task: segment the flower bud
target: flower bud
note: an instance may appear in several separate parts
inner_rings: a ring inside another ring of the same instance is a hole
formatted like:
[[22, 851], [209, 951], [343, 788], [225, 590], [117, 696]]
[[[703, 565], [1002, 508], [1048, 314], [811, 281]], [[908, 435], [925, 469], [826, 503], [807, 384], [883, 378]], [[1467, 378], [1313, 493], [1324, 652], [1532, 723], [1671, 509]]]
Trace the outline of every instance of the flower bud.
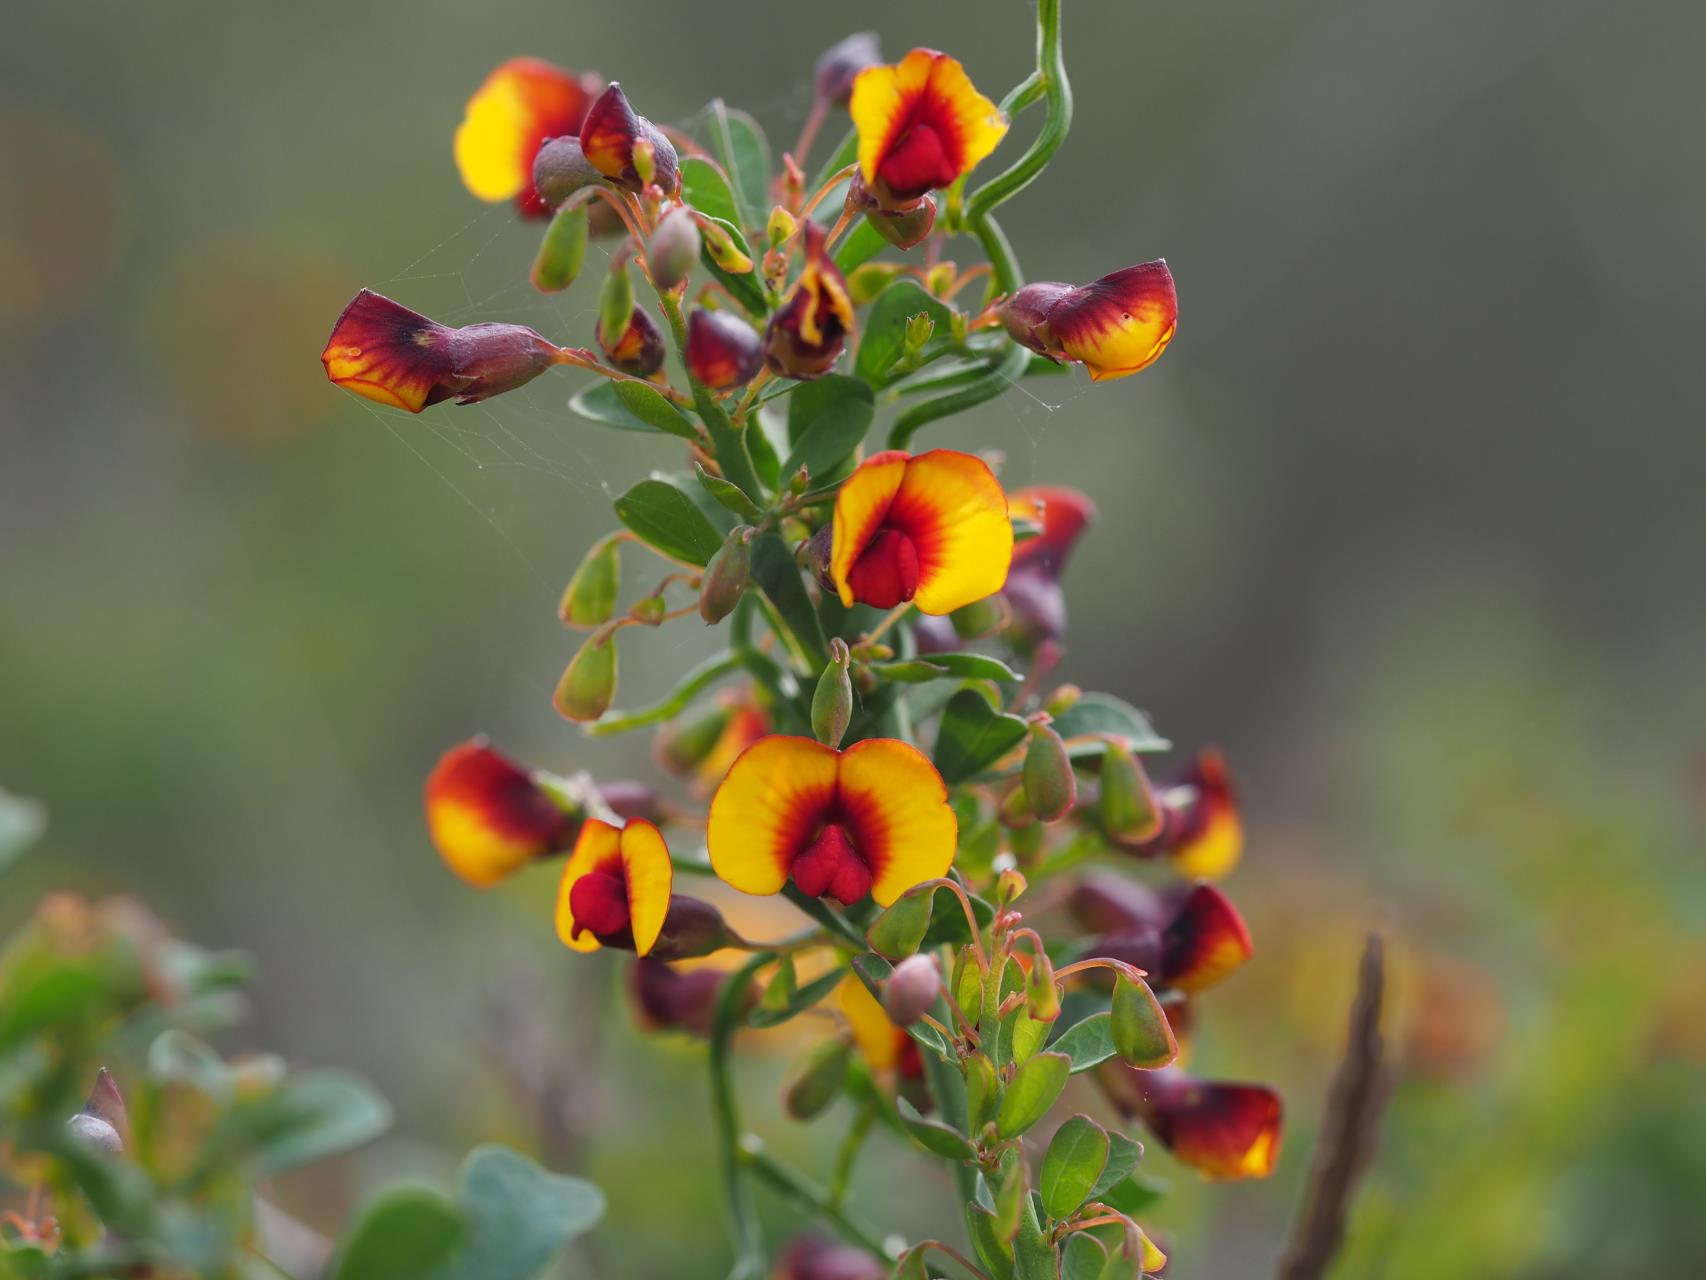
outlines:
[[777, 248], [789, 240], [797, 230], [798, 222], [794, 215], [782, 205], [775, 205], [772, 210], [766, 223], [766, 238], [770, 248]]
[[702, 1037], [708, 1037], [721, 987], [730, 975], [712, 968], [700, 968], [684, 971], [649, 956], [638, 959], [630, 971], [630, 990], [642, 1026], [649, 1030], [678, 1030]]
[[770, 1280], [889, 1280], [889, 1264], [861, 1248], [837, 1242], [816, 1233], [809, 1232], [796, 1237], [782, 1252]]
[[831, 748], [838, 748], [850, 723], [853, 710], [853, 694], [849, 672], [851, 656], [845, 641], [837, 637], [830, 641], [830, 662], [824, 669], [814, 692], [811, 710], [813, 731], [820, 742]]
[[702, 214], [696, 214], [704, 246], [718, 267], [733, 275], [745, 275], [753, 270], [753, 260], [737, 241], [727, 226], [718, 220]]
[[655, 322], [645, 310], [636, 305], [631, 311], [626, 329], [615, 343], [606, 343], [604, 339], [605, 330], [601, 322], [599, 332], [600, 344], [611, 364], [616, 368], [635, 377], [649, 378], [662, 368], [666, 353], [662, 336]]
[[710, 903], [686, 895], [670, 894], [664, 923], [648, 955], [660, 960], [671, 961], [703, 957], [729, 945], [731, 936], [725, 921], [718, 909]]
[[526, 384], [556, 362], [560, 349], [529, 328], [512, 324], [482, 323], [459, 328], [446, 327], [365, 288], [341, 313], [320, 359], [331, 382], [381, 404], [415, 413], [452, 397], [459, 404], [475, 403]]
[[655, 627], [661, 625], [668, 611], [667, 602], [659, 595], [649, 595], [634, 602], [629, 608], [629, 617], [639, 623]]
[[763, 363], [763, 351], [760, 336], [746, 321], [731, 313], [699, 307], [689, 317], [685, 360], [690, 374], [711, 391], [724, 391], [745, 385], [757, 374]]
[[863, 306], [873, 301], [903, 270], [900, 264], [891, 262], [867, 262], [856, 268], [847, 278], [849, 294], [854, 306]]
[[1076, 684], [1066, 683], [1057, 687], [1044, 698], [1043, 709], [1052, 717], [1057, 718], [1079, 702], [1084, 694], [1082, 688]]
[[543, 237], [532, 269], [531, 278], [535, 288], [541, 292], [558, 292], [572, 285], [583, 267], [589, 232], [589, 214], [584, 204], [561, 208], [554, 214]]
[[708, 625], [714, 625], [729, 615], [737, 605], [747, 585], [750, 571], [750, 543], [756, 531], [752, 526], [737, 526], [732, 531], [706, 567], [702, 576], [699, 603], [700, 615]]
[[533, 168], [533, 185], [543, 203], [550, 208], [556, 208], [576, 192], [599, 182], [603, 175], [586, 159], [578, 137], [566, 136], [550, 139], [544, 143], [535, 157]]
[[559, 714], [572, 721], [584, 723], [596, 720], [608, 710], [613, 700], [617, 684], [617, 649], [614, 633], [608, 629], [602, 629], [588, 638], [567, 667], [555, 691], [553, 703]]
[[1160, 831], [1162, 824], [1161, 812], [1148, 778], [1137, 756], [1121, 743], [1109, 743], [1103, 754], [1100, 770], [1098, 813], [1104, 829], [1113, 840], [1130, 843], [1150, 839]]
[[[936, 201], [928, 194], [906, 208], [886, 209], [867, 189], [862, 174], [856, 171], [850, 183], [845, 203], [846, 209], [862, 214], [870, 225], [889, 243], [902, 250], [910, 249], [924, 240], [932, 230], [936, 214]], [[951, 278], [954, 268], [947, 266]], [[940, 290], [932, 288], [931, 292], [940, 294]]]
[[82, 1109], [67, 1122], [67, 1128], [73, 1137], [88, 1144], [106, 1155], [115, 1156], [123, 1152], [128, 1134], [128, 1113], [122, 1097], [110, 1072], [104, 1067], [99, 1069], [96, 1081]]
[[678, 159], [674, 146], [651, 121], [635, 113], [618, 83], [612, 82], [590, 107], [579, 133], [580, 145], [588, 161], [605, 177], [634, 193], [653, 183], [666, 195], [675, 193], [680, 187]]
[[935, 327], [934, 320], [927, 312], [920, 312], [909, 317], [904, 336], [903, 361], [909, 364], [916, 361], [920, 357], [925, 346], [934, 334]]
[[1121, 377], [1140, 371], [1159, 357], [1173, 337], [1178, 317], [1175, 283], [1165, 262], [1159, 260], [1116, 271], [1080, 288], [1052, 281], [1026, 285], [1003, 302], [997, 310], [1012, 339], [1052, 360], [1084, 363], [1094, 381]]
[[123, 1153], [124, 1144], [115, 1127], [105, 1120], [85, 1112], [78, 1112], [67, 1121], [67, 1129], [73, 1138], [108, 1156], [116, 1156]]
[[875, 32], [861, 32], [844, 38], [820, 55], [813, 67], [813, 83], [815, 96], [823, 102], [838, 106], [845, 105], [851, 97], [854, 81], [862, 70], [881, 62], [881, 52]]
[[675, 290], [686, 282], [699, 258], [701, 242], [698, 226], [690, 210], [683, 206], [677, 206], [665, 214], [651, 238], [648, 248], [648, 260], [654, 281], [664, 290]]
[[997, 901], [1003, 907], [1009, 906], [1021, 896], [1028, 888], [1028, 882], [1024, 874], [1014, 867], [1005, 867], [1000, 872], [997, 879]]
[[596, 627], [608, 621], [613, 613], [620, 586], [619, 537], [611, 536], [597, 541], [586, 553], [567, 586], [559, 606], [558, 615], [568, 625], [578, 627]]
[[1052, 1023], [1057, 1019], [1061, 1011], [1061, 998], [1052, 963], [1046, 955], [1037, 955], [1034, 960], [1026, 983], [1026, 1006], [1029, 1015], [1034, 1021]]
[[883, 1003], [890, 1020], [897, 1026], [910, 1027], [934, 1006], [942, 991], [941, 975], [936, 959], [929, 954], [913, 954], [896, 965], [885, 985]]
[[784, 1086], [784, 1106], [788, 1114], [797, 1120], [806, 1121], [814, 1118], [834, 1101], [845, 1083], [851, 1058], [851, 1045], [847, 1040], [836, 1038], [815, 1046], [801, 1061]]
[[1076, 780], [1065, 744], [1057, 731], [1045, 719], [1031, 723], [1030, 740], [1023, 767], [1024, 790], [1032, 812], [1042, 823], [1056, 822], [1070, 811], [1076, 800]]
[[447, 750], [429, 775], [424, 795], [427, 826], [434, 844], [447, 867], [462, 880], [477, 887], [487, 887], [508, 878], [529, 863], [566, 850], [574, 843], [584, 816], [583, 805], [543, 784], [539, 777], [501, 754], [481, 737]]
[[601, 347], [607, 352], [624, 338], [636, 306], [632, 282], [628, 273], [626, 250], [612, 258], [609, 270], [600, 287], [596, 328], [596, 337]]

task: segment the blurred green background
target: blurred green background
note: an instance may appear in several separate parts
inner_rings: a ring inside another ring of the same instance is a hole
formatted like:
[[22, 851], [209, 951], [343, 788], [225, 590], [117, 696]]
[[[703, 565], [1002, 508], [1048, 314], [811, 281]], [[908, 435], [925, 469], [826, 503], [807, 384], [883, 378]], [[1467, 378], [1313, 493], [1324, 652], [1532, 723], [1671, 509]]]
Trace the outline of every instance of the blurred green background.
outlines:
[[[1056, 165], [1003, 216], [1031, 278], [1078, 280], [1164, 254], [1182, 292], [1180, 337], [1153, 371], [1091, 392], [1082, 375], [1036, 382], [939, 429], [931, 442], [1006, 451], [1008, 483], [1049, 479], [1089, 490], [1102, 510], [1067, 579], [1074, 624], [1065, 676], [1138, 702], [1178, 744], [1223, 743], [1244, 788], [1251, 849], [1229, 888], [1252, 920], [1257, 958], [1209, 1003], [1195, 1063], [1206, 1074], [1276, 1080], [1289, 1097], [1289, 1142], [1275, 1181], [1206, 1189], [1186, 1175], [1156, 1217], [1182, 1280], [1261, 1274], [1297, 1196], [1362, 928], [1392, 931], [1402, 990], [1391, 1030], [1407, 1064], [1342, 1275], [1681, 1277], [1705, 1254], [1706, 891], [1703, 887], [1706, 442], [1697, 358], [1706, 164], [1698, 70], [1706, 7], [1598, 0], [1227, 0], [1186, 5], [1070, 0], [1065, 13], [1078, 122]], [[441, 1166], [477, 1138], [509, 1137], [606, 1182], [614, 1207], [594, 1246], [602, 1276], [719, 1275], [724, 1249], [696, 1048], [640, 1041], [621, 1003], [616, 964], [567, 957], [549, 930], [550, 873], [483, 896], [450, 879], [425, 842], [418, 789], [441, 749], [477, 730], [534, 763], [618, 775], [648, 768], [644, 741], [591, 745], [552, 712], [548, 692], [573, 648], [552, 607], [584, 544], [611, 525], [610, 498], [673, 448], [569, 417], [570, 377], [550, 376], [492, 404], [407, 418], [328, 387], [316, 359], [340, 306], [364, 284], [445, 321], [520, 320], [565, 343], [591, 341], [591, 290], [542, 299], [525, 280], [538, 231], [464, 193], [449, 156], [463, 101], [495, 63], [521, 51], [619, 78], [641, 111], [689, 127], [712, 95], [752, 111], [785, 147], [808, 108], [811, 58], [850, 29], [876, 28], [891, 57], [918, 43], [951, 50], [994, 97], [1028, 69], [1032, 18], [1025, 0], [861, 4], [227, 4], [85, 2], [9, 10], [0, 86], [0, 784], [51, 807], [50, 838], [0, 882], [0, 926], [11, 927], [49, 886], [137, 893], [200, 942], [258, 952], [263, 975], [251, 1042], [367, 1072], [400, 1107], [396, 1137], [329, 1182], [288, 1189], [293, 1208], [331, 1230], [354, 1185]], [[941, 1222], [948, 1190], [895, 1150], [860, 1179], [867, 1211], [903, 1231]], [[708, 645], [685, 625], [626, 646], [623, 702], [650, 696]], [[546, 1066], [569, 1086], [549, 1125], [517, 1103], [512, 1077]], [[820, 1164], [835, 1117], [805, 1132], [764, 1124], [777, 1146]], [[754, 1114], [786, 1061], [786, 1041], [754, 1078]]]

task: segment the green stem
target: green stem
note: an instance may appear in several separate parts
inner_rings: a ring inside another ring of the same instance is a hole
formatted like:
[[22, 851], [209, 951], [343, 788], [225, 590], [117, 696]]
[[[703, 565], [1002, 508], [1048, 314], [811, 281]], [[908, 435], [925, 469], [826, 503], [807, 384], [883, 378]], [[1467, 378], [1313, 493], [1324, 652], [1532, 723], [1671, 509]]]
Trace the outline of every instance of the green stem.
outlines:
[[734, 425], [723, 408], [686, 365], [686, 323], [679, 298], [673, 292], [658, 290], [660, 304], [669, 322], [676, 349], [684, 367], [695, 406], [710, 438], [713, 449], [724, 476], [757, 505], [766, 494], [747, 451], [744, 436]]
[[863, 935], [843, 917], [817, 898], [809, 897], [790, 882], [783, 889], [783, 895], [804, 913], [821, 924], [845, 944], [851, 946], [860, 954], [870, 950], [869, 944]]
[[1009, 110], [1015, 112], [1035, 101], [1039, 88], [1046, 105], [1045, 121], [1036, 139], [1018, 161], [973, 193], [966, 204], [965, 222], [981, 242], [994, 268], [998, 291], [1011, 293], [1023, 283], [1009, 245], [989, 217], [995, 209], [1034, 180], [1060, 147], [1071, 125], [1072, 99], [1063, 56], [1061, 36], [1061, 0], [1038, 0], [1038, 30], [1037, 71], [1009, 95]]
[[670, 719], [681, 712], [699, 693], [724, 676], [740, 668], [740, 658], [733, 651], [726, 651], [705, 660], [687, 674], [671, 693], [657, 703], [631, 711], [610, 711], [587, 727], [587, 732], [594, 737], [610, 736]]
[[730, 1280], [758, 1280], [765, 1268], [764, 1245], [756, 1208], [742, 1173], [739, 1149], [740, 1121], [729, 1062], [730, 1044], [743, 1007], [745, 994], [758, 970], [775, 959], [774, 953], [762, 952], [753, 955], [721, 988], [714, 1013], [709, 1046], [712, 1098], [736, 1258]]
[[838, 1151], [828, 1193], [829, 1202], [833, 1205], [839, 1205], [844, 1202], [850, 1186], [853, 1169], [858, 1154], [875, 1121], [877, 1112], [874, 1105], [867, 1101], [858, 1111]]
[[803, 1211], [819, 1215], [832, 1224], [851, 1242], [886, 1260], [890, 1256], [874, 1230], [856, 1219], [831, 1199], [829, 1193], [807, 1178], [774, 1158], [756, 1135], [747, 1134], [737, 1146], [737, 1157], [747, 1168]]

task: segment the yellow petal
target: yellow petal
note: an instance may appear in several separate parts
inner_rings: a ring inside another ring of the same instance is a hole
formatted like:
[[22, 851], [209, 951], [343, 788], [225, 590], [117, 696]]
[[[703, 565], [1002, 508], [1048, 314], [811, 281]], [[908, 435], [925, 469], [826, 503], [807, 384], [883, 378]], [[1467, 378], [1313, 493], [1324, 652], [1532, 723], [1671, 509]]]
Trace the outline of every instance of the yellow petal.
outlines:
[[620, 833], [620, 855], [625, 874], [631, 929], [637, 955], [644, 956], [651, 950], [661, 931], [667, 914], [672, 887], [673, 869], [667, 845], [657, 827], [644, 819], [631, 819]]
[[771, 735], [752, 745], [736, 760], [712, 800], [707, 825], [707, 846], [715, 874], [736, 889], [749, 894], [775, 894], [786, 884], [793, 856], [813, 833], [836, 796], [837, 752], [809, 738]]
[[887, 1072], [898, 1068], [907, 1035], [891, 1021], [882, 1006], [855, 974], [849, 973], [837, 987], [837, 1000], [857, 1046], [874, 1072]]
[[873, 872], [871, 896], [879, 906], [888, 906], [915, 884], [944, 876], [954, 861], [957, 841], [957, 820], [947, 801], [946, 787], [938, 771], [916, 747], [895, 739], [867, 739], [842, 752], [839, 767], [839, 806], [859, 853]]
[[887, 514], [887, 523], [907, 533], [918, 551], [919, 581], [914, 603], [923, 614], [943, 615], [995, 593], [1004, 585], [1012, 561], [1013, 535], [1006, 497], [989, 467], [973, 455], [937, 449], [912, 459]]
[[590, 930], [580, 930], [577, 937], [574, 917], [570, 903], [572, 886], [584, 876], [592, 872], [611, 868], [622, 860], [621, 833], [617, 827], [598, 819], [588, 819], [564, 868], [559, 885], [555, 917], [558, 936], [565, 946], [583, 953], [599, 950], [601, 943]]

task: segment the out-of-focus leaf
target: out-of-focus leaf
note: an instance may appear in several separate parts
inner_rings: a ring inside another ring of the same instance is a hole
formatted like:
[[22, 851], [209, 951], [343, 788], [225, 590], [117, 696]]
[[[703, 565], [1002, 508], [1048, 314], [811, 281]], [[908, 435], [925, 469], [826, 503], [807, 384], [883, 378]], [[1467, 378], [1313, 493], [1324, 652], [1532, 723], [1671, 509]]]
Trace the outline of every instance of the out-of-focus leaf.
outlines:
[[793, 477], [802, 465], [807, 468], [815, 489], [829, 482], [863, 440], [875, 416], [873, 393], [868, 383], [845, 375], [829, 374], [801, 385], [788, 399], [788, 423], [792, 450], [780, 469], [783, 477]]
[[850, 273], [885, 249], [889, 243], [865, 219], [861, 219], [833, 253], [834, 262], [844, 275]]
[[946, 1124], [923, 1116], [904, 1098], [897, 1098], [897, 1108], [902, 1120], [911, 1136], [927, 1150], [950, 1159], [969, 1160], [975, 1156], [975, 1150], [967, 1138]]
[[735, 220], [742, 228], [756, 228], [761, 225], [768, 210], [771, 162], [770, 146], [762, 130], [750, 116], [743, 112], [728, 108], [719, 98], [710, 105], [708, 127], [713, 150], [729, 175], [739, 216]]
[[341, 1247], [332, 1280], [424, 1280], [447, 1261], [465, 1233], [459, 1208], [440, 1192], [425, 1187], [402, 1187], [380, 1194], [365, 1207]]
[[752, 543], [751, 576], [806, 650], [806, 655], [818, 667], [827, 661], [828, 641], [817, 612], [802, 580], [801, 572], [788, 548], [779, 535], [772, 531], [755, 538]]
[[1108, 1135], [1110, 1144], [1108, 1158], [1104, 1169], [1089, 1193], [1089, 1198], [1099, 1199], [1131, 1174], [1143, 1152], [1142, 1144], [1116, 1131], [1110, 1131]]
[[1028, 730], [1023, 718], [998, 711], [975, 689], [967, 689], [955, 694], [944, 710], [933, 754], [934, 761], [944, 780], [951, 784], [967, 780], [988, 768], [1023, 741]]
[[679, 161], [683, 199], [697, 211], [732, 224], [738, 223], [740, 216], [732, 189], [722, 170], [712, 160], [697, 156], [683, 156]]
[[[1108, 735], [1121, 739], [1133, 752], [1156, 752], [1170, 749], [1171, 743], [1156, 732], [1144, 714], [1120, 699], [1105, 693], [1091, 692], [1084, 695], [1053, 719], [1054, 728], [1064, 738]], [[1071, 751], [1075, 758], [1080, 755], [1099, 755], [1103, 748], [1101, 741]]]
[[587, 1231], [603, 1217], [606, 1198], [597, 1186], [581, 1179], [551, 1173], [515, 1151], [495, 1144], [476, 1148], [464, 1162], [458, 1201], [466, 1234], [451, 1261], [432, 1274], [432, 1280], [536, 1280], [570, 1239]]
[[845, 975], [845, 971], [839, 968], [797, 987], [784, 998], [779, 995], [775, 1006], [767, 1008], [762, 1005], [753, 1009], [748, 1018], [749, 1025], [760, 1028], [772, 1027], [790, 1020], [802, 1012], [814, 1006], [829, 994]]
[[262, 1173], [275, 1174], [332, 1156], [372, 1140], [389, 1126], [393, 1113], [383, 1098], [360, 1078], [342, 1071], [324, 1070], [293, 1075], [268, 1094], [238, 1102], [226, 1113], [226, 1124], [251, 1148]]
[[631, 391], [627, 395], [636, 403], [642, 403], [650, 416], [641, 416], [624, 401], [617, 387], [628, 386], [644, 388], [640, 383], [623, 383], [602, 379], [576, 393], [568, 402], [569, 409], [583, 418], [613, 428], [650, 434], [665, 433], [696, 441], [699, 435], [689, 421], [659, 393], [655, 398], [673, 418], [668, 417], [647, 399]]
[[1165, 1180], [1139, 1171], [1135, 1171], [1118, 1183], [1097, 1193], [1097, 1198], [1119, 1212], [1132, 1216], [1144, 1213], [1151, 1208], [1170, 1191], [1172, 1185]]
[[189, 1086], [216, 1100], [225, 1100], [231, 1092], [232, 1074], [226, 1063], [211, 1047], [180, 1029], [173, 1028], [164, 1032], [156, 1038], [149, 1048], [147, 1068], [150, 1078], [159, 1083]]
[[702, 464], [695, 463], [695, 476], [706, 492], [726, 510], [748, 522], [756, 522], [762, 518], [763, 512], [741, 489], [720, 476], [711, 474]]
[[901, 661], [872, 663], [871, 669], [882, 677], [908, 683], [919, 683], [939, 679], [983, 679], [1016, 683], [1021, 677], [999, 659], [975, 653], [933, 653], [923, 657]]
[[1099, 1280], [1107, 1261], [1107, 1252], [1098, 1240], [1086, 1232], [1076, 1232], [1067, 1238], [1063, 1253], [1061, 1275], [1063, 1280]]
[[46, 826], [46, 810], [39, 802], [12, 794], [0, 788], [0, 870], [40, 837]]

